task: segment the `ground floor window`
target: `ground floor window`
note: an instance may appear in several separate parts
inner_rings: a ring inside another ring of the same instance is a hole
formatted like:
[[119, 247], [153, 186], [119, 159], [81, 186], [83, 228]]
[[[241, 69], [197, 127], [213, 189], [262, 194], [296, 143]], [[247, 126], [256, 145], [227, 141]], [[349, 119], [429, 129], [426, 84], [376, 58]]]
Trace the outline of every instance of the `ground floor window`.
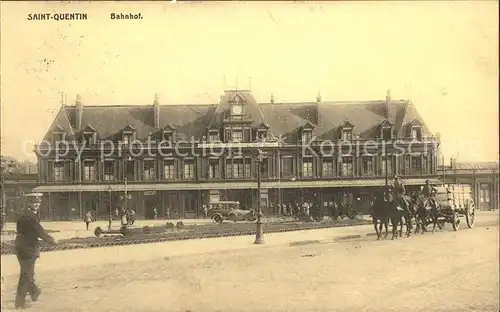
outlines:
[[489, 185], [490, 184], [481, 184], [480, 187], [480, 203], [488, 203], [490, 202]]

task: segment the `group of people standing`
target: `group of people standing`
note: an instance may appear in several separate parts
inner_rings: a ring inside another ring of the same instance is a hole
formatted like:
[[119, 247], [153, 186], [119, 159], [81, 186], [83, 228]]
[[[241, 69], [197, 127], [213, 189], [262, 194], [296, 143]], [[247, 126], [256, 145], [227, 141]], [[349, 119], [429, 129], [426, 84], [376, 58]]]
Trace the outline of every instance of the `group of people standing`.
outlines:
[[323, 209], [320, 205], [311, 201], [306, 201], [302, 203], [297, 201], [279, 205], [277, 205], [277, 212], [279, 216], [284, 216], [298, 218], [304, 217], [308, 219], [317, 221], [322, 220], [325, 216], [329, 216], [335, 220], [357, 214], [356, 213], [353, 204], [346, 204], [334, 202], [331, 203]]
[[322, 215], [322, 211], [320, 211], [320, 206], [310, 201], [305, 201], [302, 203], [298, 201], [290, 202], [282, 205], [278, 204], [276, 205], [277, 211], [278, 216], [284, 216], [298, 218], [302, 216], [308, 218], [313, 219], [319, 219]]

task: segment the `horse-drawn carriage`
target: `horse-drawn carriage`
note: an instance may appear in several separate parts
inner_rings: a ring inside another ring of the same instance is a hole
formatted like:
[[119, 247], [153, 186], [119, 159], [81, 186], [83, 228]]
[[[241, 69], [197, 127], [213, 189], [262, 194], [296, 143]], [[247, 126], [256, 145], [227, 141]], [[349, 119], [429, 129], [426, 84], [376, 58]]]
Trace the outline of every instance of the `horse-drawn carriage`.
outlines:
[[471, 187], [467, 185], [453, 184], [455, 185], [444, 185], [436, 187], [437, 192], [434, 197], [434, 199], [437, 205], [437, 222], [441, 227], [446, 223], [451, 223], [455, 231], [459, 230], [460, 222], [460, 218], [465, 216], [467, 225], [470, 229], [474, 226], [475, 210], [475, 204], [472, 196]]

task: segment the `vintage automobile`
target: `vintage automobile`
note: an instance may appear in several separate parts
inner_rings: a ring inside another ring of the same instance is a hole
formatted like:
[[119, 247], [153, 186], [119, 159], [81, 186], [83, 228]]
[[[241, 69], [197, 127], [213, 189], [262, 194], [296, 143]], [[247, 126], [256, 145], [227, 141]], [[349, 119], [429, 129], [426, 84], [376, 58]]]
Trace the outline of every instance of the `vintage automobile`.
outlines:
[[234, 222], [241, 221], [248, 221], [252, 222], [256, 220], [256, 215], [253, 209], [248, 210], [240, 208], [240, 203], [236, 201], [219, 201], [215, 202], [210, 202], [209, 208], [206, 215], [217, 223], [221, 223], [225, 220], [229, 220]]

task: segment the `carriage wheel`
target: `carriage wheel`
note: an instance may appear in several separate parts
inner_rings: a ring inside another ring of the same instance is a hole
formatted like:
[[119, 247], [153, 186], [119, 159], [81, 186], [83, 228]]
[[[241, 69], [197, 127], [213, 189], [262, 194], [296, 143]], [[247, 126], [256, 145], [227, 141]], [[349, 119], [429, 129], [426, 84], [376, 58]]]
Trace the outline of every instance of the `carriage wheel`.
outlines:
[[471, 228], [474, 226], [475, 220], [475, 208], [474, 203], [469, 203], [466, 212], [466, 222], [469, 228]]
[[460, 221], [459, 216], [457, 212], [453, 212], [452, 219], [452, 223], [454, 231], [457, 231], [459, 228]]
[[103, 230], [99, 227], [97, 227], [96, 229], [95, 227], [94, 234], [96, 237], [100, 237], [103, 233]]
[[440, 230], [444, 229], [445, 225], [445, 222], [443, 221], [439, 221], [438, 220], [437, 225]]

